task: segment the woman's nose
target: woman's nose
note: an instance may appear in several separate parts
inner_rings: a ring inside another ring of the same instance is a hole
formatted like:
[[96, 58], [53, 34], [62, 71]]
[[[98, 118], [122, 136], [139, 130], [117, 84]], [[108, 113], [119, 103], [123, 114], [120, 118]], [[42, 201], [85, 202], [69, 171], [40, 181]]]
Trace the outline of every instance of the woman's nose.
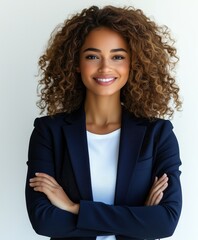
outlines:
[[100, 62], [100, 65], [98, 71], [101, 72], [107, 72], [111, 69], [111, 65], [109, 61], [110, 60], [104, 59]]

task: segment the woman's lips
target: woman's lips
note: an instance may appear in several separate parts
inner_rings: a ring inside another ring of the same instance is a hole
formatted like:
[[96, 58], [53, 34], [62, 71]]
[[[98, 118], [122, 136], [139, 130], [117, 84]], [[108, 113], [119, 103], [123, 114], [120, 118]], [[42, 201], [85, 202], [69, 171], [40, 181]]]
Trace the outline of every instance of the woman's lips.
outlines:
[[98, 84], [103, 85], [109, 85], [115, 81], [117, 79], [114, 77], [95, 77], [93, 78]]

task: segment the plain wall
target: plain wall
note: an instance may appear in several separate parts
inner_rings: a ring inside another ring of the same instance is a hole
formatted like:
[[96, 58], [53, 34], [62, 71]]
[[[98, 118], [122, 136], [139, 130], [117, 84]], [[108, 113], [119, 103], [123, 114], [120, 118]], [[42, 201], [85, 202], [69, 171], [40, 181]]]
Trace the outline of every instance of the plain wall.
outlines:
[[[69, 1], [65, 0], [0, 0], [0, 117], [0, 161], [1, 165], [0, 182], [0, 239], [9, 240], [27, 240], [49, 239], [37, 235], [33, 230], [27, 216], [24, 194], [25, 180], [27, 167], [26, 167], [28, 144], [30, 135], [33, 128], [33, 121], [37, 117], [39, 112], [35, 104], [37, 99], [36, 92], [37, 81], [35, 77], [37, 73], [37, 63], [38, 59], [45, 47], [50, 34], [56, 25], [64, 21], [68, 15], [80, 10], [85, 7], [95, 4], [95, 1], [89, 0], [80, 1], [76, 0]], [[183, 188], [183, 209], [179, 224], [174, 234], [171, 239], [178, 240], [195, 239], [198, 235], [197, 219], [198, 209], [197, 185], [198, 181], [196, 176], [198, 166], [197, 149], [198, 123], [197, 125], [198, 113], [197, 101], [198, 83], [197, 75], [198, 65], [198, 28], [196, 24], [198, 21], [198, 16], [197, 12], [198, 4], [197, 0], [173, 0], [168, 0], [164, 1], [156, 0], [151, 1], [145, 0], [122, 0], [118, 1], [98, 0], [97, 5], [103, 5], [112, 4], [121, 6], [126, 5], [131, 5], [143, 9], [146, 14], [154, 19], [160, 24], [164, 24], [170, 27], [175, 38], [180, 60], [177, 70], [177, 79], [181, 89], [181, 93], [183, 100], [183, 112], [176, 114], [173, 120], [174, 127], [180, 146], [181, 158], [183, 162], [181, 179]]]

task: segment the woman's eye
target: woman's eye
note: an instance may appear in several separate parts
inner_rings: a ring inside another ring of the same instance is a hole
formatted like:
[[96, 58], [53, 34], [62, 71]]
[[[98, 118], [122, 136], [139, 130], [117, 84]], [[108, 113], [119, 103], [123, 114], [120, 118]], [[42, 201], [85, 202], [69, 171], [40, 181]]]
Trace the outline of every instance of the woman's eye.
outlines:
[[90, 55], [86, 56], [86, 59], [91, 60], [99, 59], [98, 58], [98, 57], [94, 55]]
[[117, 55], [112, 58], [115, 60], [122, 60], [126, 57], [119, 55]]

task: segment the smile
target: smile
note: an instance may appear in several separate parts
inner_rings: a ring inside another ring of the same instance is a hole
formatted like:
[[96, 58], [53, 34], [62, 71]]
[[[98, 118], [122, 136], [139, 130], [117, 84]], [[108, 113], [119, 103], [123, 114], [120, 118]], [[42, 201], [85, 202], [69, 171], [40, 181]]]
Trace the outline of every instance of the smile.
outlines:
[[109, 84], [115, 81], [117, 79], [115, 77], [101, 78], [99, 78], [95, 77], [94, 79], [97, 83], [102, 84]]

